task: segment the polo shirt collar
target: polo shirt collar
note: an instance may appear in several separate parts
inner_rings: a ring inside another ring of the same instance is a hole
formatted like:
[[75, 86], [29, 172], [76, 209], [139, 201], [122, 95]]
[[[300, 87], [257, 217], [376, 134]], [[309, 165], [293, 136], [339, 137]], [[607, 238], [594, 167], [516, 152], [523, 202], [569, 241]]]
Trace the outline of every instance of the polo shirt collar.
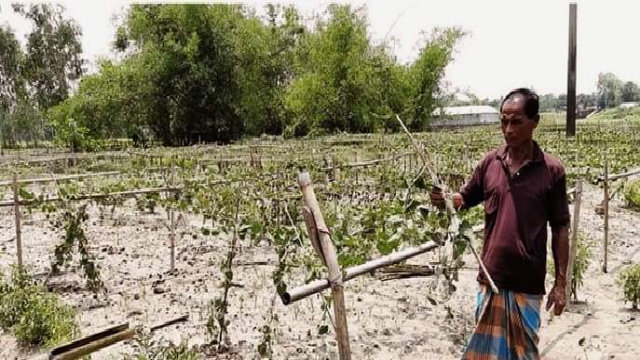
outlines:
[[[538, 143], [534, 140], [533, 139], [534, 149], [534, 153], [532, 161], [530, 161], [534, 163], [543, 162], [544, 158], [544, 156], [543, 152]], [[496, 153], [496, 158], [497, 158], [503, 161], [507, 159], [506, 158], [508, 150], [508, 145], [504, 144], [499, 147], [497, 152]]]

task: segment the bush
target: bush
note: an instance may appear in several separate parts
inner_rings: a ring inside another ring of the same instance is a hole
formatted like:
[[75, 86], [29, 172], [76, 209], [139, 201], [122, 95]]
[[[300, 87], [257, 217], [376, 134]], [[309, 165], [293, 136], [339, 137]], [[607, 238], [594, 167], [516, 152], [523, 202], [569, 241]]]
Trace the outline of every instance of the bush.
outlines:
[[36, 283], [25, 270], [20, 271], [14, 267], [9, 281], [5, 281], [4, 276], [0, 275], [0, 327], [5, 331], [12, 331], [18, 342], [21, 346], [42, 346], [49, 348], [71, 340], [77, 333], [77, 326], [75, 322], [73, 309], [61, 301], [55, 294], [47, 292], [46, 288]]
[[574, 300], [577, 300], [577, 289], [583, 285], [584, 275], [589, 265], [592, 254], [591, 248], [592, 242], [587, 238], [581, 234], [577, 238], [577, 243], [576, 256], [574, 260], [571, 285], [571, 292]]
[[630, 207], [637, 208], [635, 209], [640, 209], [640, 179], [635, 181], [629, 181], [625, 187], [624, 192], [625, 199]]
[[640, 302], [640, 264], [634, 264], [622, 271], [619, 277], [618, 282], [624, 289], [624, 295], [625, 301], [631, 303], [633, 309], [637, 309]]
[[[571, 294], [573, 297], [574, 301], [577, 301], [577, 289], [583, 285], [584, 275], [589, 265], [592, 255], [591, 247], [593, 245], [591, 240], [582, 234], [579, 234], [577, 238], [577, 243], [576, 256], [574, 260], [571, 282]], [[555, 265], [552, 259], [547, 261], [547, 271], [551, 276], [555, 276]]]

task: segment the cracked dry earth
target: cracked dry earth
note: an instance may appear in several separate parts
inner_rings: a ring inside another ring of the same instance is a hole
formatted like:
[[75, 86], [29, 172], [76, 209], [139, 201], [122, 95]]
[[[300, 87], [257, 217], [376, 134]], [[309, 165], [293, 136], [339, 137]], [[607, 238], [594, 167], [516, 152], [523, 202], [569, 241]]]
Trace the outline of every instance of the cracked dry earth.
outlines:
[[[226, 253], [228, 238], [198, 236], [201, 220], [191, 216], [178, 227], [177, 272], [169, 274], [169, 233], [166, 213], [149, 214], [136, 212], [133, 202], [129, 201], [101, 220], [97, 208], [91, 207], [87, 234], [108, 290], [108, 297], [95, 298], [84, 289], [82, 278], [78, 274], [70, 273], [53, 279], [56, 291], [78, 310], [77, 320], [84, 335], [123, 323], [149, 326], [186, 314], [190, 315], [187, 322], [162, 329], [155, 333], [154, 338], [178, 342], [185, 338], [191, 344], [204, 344], [207, 340], [206, 326], [208, 303], [220, 295], [217, 285], [221, 279], [219, 265]], [[473, 328], [476, 272], [472, 257], [468, 255], [466, 268], [461, 271], [456, 293], [443, 300], [438, 290], [432, 292], [434, 278], [421, 278], [381, 281], [369, 275], [347, 282], [345, 293], [353, 359], [458, 359]], [[540, 347], [544, 359], [640, 359], [640, 313], [631, 312], [623, 302], [621, 289], [614, 283], [622, 267], [631, 261], [640, 261], [640, 213], [625, 209], [621, 201], [615, 200], [611, 205], [609, 273], [601, 272], [603, 228], [603, 217], [595, 213], [594, 208], [602, 199], [602, 190], [586, 185], [581, 213], [580, 229], [595, 242], [593, 258], [578, 296], [581, 302], [550, 322], [547, 312], [543, 314]], [[263, 243], [250, 247], [245, 246], [235, 259], [234, 282], [239, 285], [230, 289], [229, 334], [235, 355], [220, 358], [258, 359], [257, 345], [261, 342], [260, 328], [266, 324], [270, 306], [277, 317], [273, 345], [274, 359], [338, 359], [333, 329], [326, 335], [318, 335], [317, 326], [324, 324], [321, 299], [317, 295], [285, 307], [276, 297], [271, 278], [277, 257], [273, 248]], [[61, 235], [48, 229], [43, 214], [25, 215], [23, 231], [24, 260], [37, 274], [48, 271], [51, 254]], [[11, 210], [2, 210], [0, 220], [0, 267], [5, 269], [15, 261], [15, 249], [13, 217]], [[38, 354], [34, 351], [19, 350], [10, 334], [1, 334], [0, 339], [0, 359], [28, 359]], [[92, 354], [92, 360], [119, 359], [134, 350], [131, 343], [122, 342]], [[305, 275], [300, 268], [288, 285], [303, 284]], [[412, 263], [427, 263], [434, 254], [424, 254], [413, 259]]]

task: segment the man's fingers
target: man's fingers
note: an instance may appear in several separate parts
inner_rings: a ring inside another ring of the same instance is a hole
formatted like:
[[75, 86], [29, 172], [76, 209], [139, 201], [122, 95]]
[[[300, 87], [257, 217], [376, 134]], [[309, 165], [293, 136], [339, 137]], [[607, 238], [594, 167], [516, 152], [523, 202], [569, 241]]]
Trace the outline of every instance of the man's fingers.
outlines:
[[546, 307], [546, 311], [550, 310], [551, 307], [554, 302], [554, 297], [551, 295], [549, 295], [547, 300]]
[[559, 303], [557, 303], [554, 307], [556, 316], [560, 316], [564, 310], [565, 304]]

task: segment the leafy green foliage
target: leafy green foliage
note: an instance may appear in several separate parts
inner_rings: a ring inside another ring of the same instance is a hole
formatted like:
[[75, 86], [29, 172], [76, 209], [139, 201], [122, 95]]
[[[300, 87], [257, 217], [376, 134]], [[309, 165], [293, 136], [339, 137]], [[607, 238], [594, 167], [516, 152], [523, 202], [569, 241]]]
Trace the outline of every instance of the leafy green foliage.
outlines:
[[87, 221], [89, 217], [86, 211], [86, 204], [79, 207], [75, 213], [70, 210], [66, 210], [62, 215], [60, 220], [55, 223], [55, 227], [62, 228], [65, 232], [63, 242], [55, 247], [54, 254], [55, 259], [52, 265], [52, 273], [59, 273], [61, 266], [69, 266], [75, 247], [80, 254], [80, 264], [84, 271], [84, 275], [87, 279], [87, 284], [90, 290], [97, 292], [104, 289], [104, 284], [100, 278], [100, 273], [93, 257], [89, 251], [88, 240], [82, 227], [83, 223]]
[[573, 295], [574, 300], [577, 300], [577, 291], [583, 284], [585, 274], [591, 260], [593, 254], [591, 248], [593, 245], [592, 241], [591, 241], [583, 235], [581, 233], [578, 237], [576, 256], [574, 262], [572, 273], [571, 292]]
[[460, 28], [446, 28], [444, 29], [435, 29], [422, 48], [418, 58], [408, 71], [409, 96], [410, 104], [406, 111], [409, 116], [410, 122], [406, 125], [413, 131], [424, 131], [427, 127], [432, 111], [436, 108], [441, 89], [439, 85], [444, 75], [445, 68], [452, 59], [454, 49], [456, 44], [465, 34]]
[[640, 180], [636, 180], [634, 181], [630, 181], [625, 185], [624, 190], [624, 195], [625, 199], [630, 207], [632, 207], [636, 209], [640, 209]]
[[632, 304], [633, 309], [637, 309], [640, 302], [640, 264], [635, 264], [629, 266], [620, 273], [618, 280], [619, 285], [623, 286], [625, 300]]
[[295, 8], [267, 5], [265, 18], [258, 18], [250, 8], [238, 5], [173, 4], [169, 5], [132, 5], [116, 34], [114, 45], [124, 55], [118, 64], [103, 60], [99, 73], [84, 77], [76, 95], [48, 112], [49, 119], [61, 129], [66, 129], [72, 118], [77, 126], [76, 132], [64, 132], [59, 135], [60, 141], [70, 144], [69, 135], [97, 139], [125, 135], [133, 136], [145, 128], [166, 145], [185, 145], [201, 141], [227, 143], [244, 137], [265, 134], [283, 134], [287, 136], [342, 132], [371, 132], [381, 129], [398, 130], [393, 115], [397, 113], [409, 116], [413, 129], [424, 129], [442, 91], [440, 87], [446, 65], [452, 60], [454, 46], [464, 34], [458, 29], [436, 29], [425, 42], [418, 60], [412, 65], [399, 65], [385, 43], [374, 47], [369, 40], [367, 20], [363, 8], [354, 10], [348, 5], [329, 5], [326, 18], [316, 17], [313, 29], [305, 27]]
[[0, 328], [6, 331], [12, 331], [19, 344], [23, 346], [42, 346], [49, 348], [71, 340], [78, 332], [77, 326], [74, 319], [74, 312], [72, 308], [64, 303], [54, 294], [48, 292], [46, 288], [36, 283], [25, 270], [21, 271], [14, 267], [9, 281], [4, 280], [4, 276], [0, 273]]

